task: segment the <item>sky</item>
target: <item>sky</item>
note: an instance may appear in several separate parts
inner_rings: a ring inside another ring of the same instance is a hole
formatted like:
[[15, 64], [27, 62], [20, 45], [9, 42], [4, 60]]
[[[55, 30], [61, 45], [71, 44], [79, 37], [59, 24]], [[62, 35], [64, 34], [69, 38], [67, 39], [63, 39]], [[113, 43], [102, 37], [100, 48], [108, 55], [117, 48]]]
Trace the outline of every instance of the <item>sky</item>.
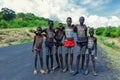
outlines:
[[13, 10], [17, 13], [21, 12], [28, 13], [33, 13], [38, 16], [52, 19], [53, 20], [57, 20], [57, 21], [65, 23], [67, 17], [72, 17], [73, 24], [79, 24], [79, 18], [80, 16], [84, 16], [85, 18], [85, 23], [87, 26], [94, 27], [98, 27], [105, 26], [103, 27], [110, 26], [119, 26], [120, 24], [120, 0], [0, 0], [0, 9], [4, 7], [5, 7], [9, 8]]

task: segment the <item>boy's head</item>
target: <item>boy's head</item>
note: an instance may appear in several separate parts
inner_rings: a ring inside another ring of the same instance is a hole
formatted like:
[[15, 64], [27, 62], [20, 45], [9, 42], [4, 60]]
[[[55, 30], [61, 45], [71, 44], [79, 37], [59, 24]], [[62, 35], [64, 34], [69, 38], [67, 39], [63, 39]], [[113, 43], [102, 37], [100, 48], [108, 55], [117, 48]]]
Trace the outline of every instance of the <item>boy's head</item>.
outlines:
[[72, 18], [71, 17], [67, 17], [66, 23], [67, 21], [68, 26], [70, 26], [72, 22]]
[[90, 28], [89, 31], [90, 36], [93, 36], [94, 34], [94, 28]]
[[63, 28], [63, 24], [61, 23], [59, 23], [59, 29], [62, 29]]
[[85, 19], [84, 18], [82, 15], [79, 19], [80, 24], [83, 24]]
[[38, 34], [36, 35], [41, 34], [42, 30], [42, 28], [40, 27], [38, 27], [36, 32], [34, 33]]
[[50, 30], [53, 26], [53, 21], [52, 20], [48, 20], [48, 23]]

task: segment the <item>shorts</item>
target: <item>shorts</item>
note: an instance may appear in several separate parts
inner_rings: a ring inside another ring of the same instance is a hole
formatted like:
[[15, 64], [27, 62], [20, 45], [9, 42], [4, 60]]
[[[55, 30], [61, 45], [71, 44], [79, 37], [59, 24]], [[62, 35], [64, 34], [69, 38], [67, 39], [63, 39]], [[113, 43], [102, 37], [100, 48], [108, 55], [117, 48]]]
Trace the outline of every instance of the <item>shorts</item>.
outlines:
[[75, 44], [74, 40], [65, 40], [64, 42], [64, 46], [70, 48], [75, 46]]
[[55, 45], [56, 47], [63, 46], [63, 43], [59, 41], [58, 41], [54, 43], [56, 44]]
[[48, 42], [46, 41], [45, 43], [46, 47], [51, 48], [54, 46], [54, 42]]
[[89, 49], [88, 47], [86, 54], [93, 55], [95, 55], [95, 50], [93, 49]]
[[83, 42], [79, 41], [76, 41], [77, 45], [81, 47], [86, 46], [87, 45], [87, 41], [81, 41]]

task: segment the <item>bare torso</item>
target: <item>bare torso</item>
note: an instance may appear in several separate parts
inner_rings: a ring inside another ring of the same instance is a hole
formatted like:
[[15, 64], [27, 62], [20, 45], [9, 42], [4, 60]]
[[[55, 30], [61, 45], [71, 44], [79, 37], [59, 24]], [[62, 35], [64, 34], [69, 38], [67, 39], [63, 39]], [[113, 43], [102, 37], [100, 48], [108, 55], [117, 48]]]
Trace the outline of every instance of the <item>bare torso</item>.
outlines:
[[42, 47], [43, 40], [43, 36], [35, 36], [35, 48], [37, 49], [41, 49]]
[[94, 49], [95, 48], [95, 44], [96, 38], [92, 37], [88, 37], [88, 48], [90, 49]]
[[54, 35], [54, 30], [47, 29], [46, 32], [46, 41], [51, 42], [53, 42], [54, 37], [55, 33]]
[[58, 30], [56, 35], [55, 38], [59, 41], [61, 41], [63, 39], [64, 35], [64, 31]]
[[77, 35], [78, 41], [87, 41], [87, 28], [84, 24], [83, 26], [80, 25], [75, 26], [77, 27]]

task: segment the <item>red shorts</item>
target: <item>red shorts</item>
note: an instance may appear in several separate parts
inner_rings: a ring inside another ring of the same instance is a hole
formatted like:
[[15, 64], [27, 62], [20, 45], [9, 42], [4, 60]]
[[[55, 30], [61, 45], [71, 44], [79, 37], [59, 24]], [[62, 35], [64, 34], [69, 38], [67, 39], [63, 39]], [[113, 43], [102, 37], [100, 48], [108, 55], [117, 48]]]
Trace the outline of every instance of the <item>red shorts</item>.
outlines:
[[74, 47], [75, 45], [75, 44], [74, 40], [65, 40], [64, 42], [64, 46], [67, 47]]

